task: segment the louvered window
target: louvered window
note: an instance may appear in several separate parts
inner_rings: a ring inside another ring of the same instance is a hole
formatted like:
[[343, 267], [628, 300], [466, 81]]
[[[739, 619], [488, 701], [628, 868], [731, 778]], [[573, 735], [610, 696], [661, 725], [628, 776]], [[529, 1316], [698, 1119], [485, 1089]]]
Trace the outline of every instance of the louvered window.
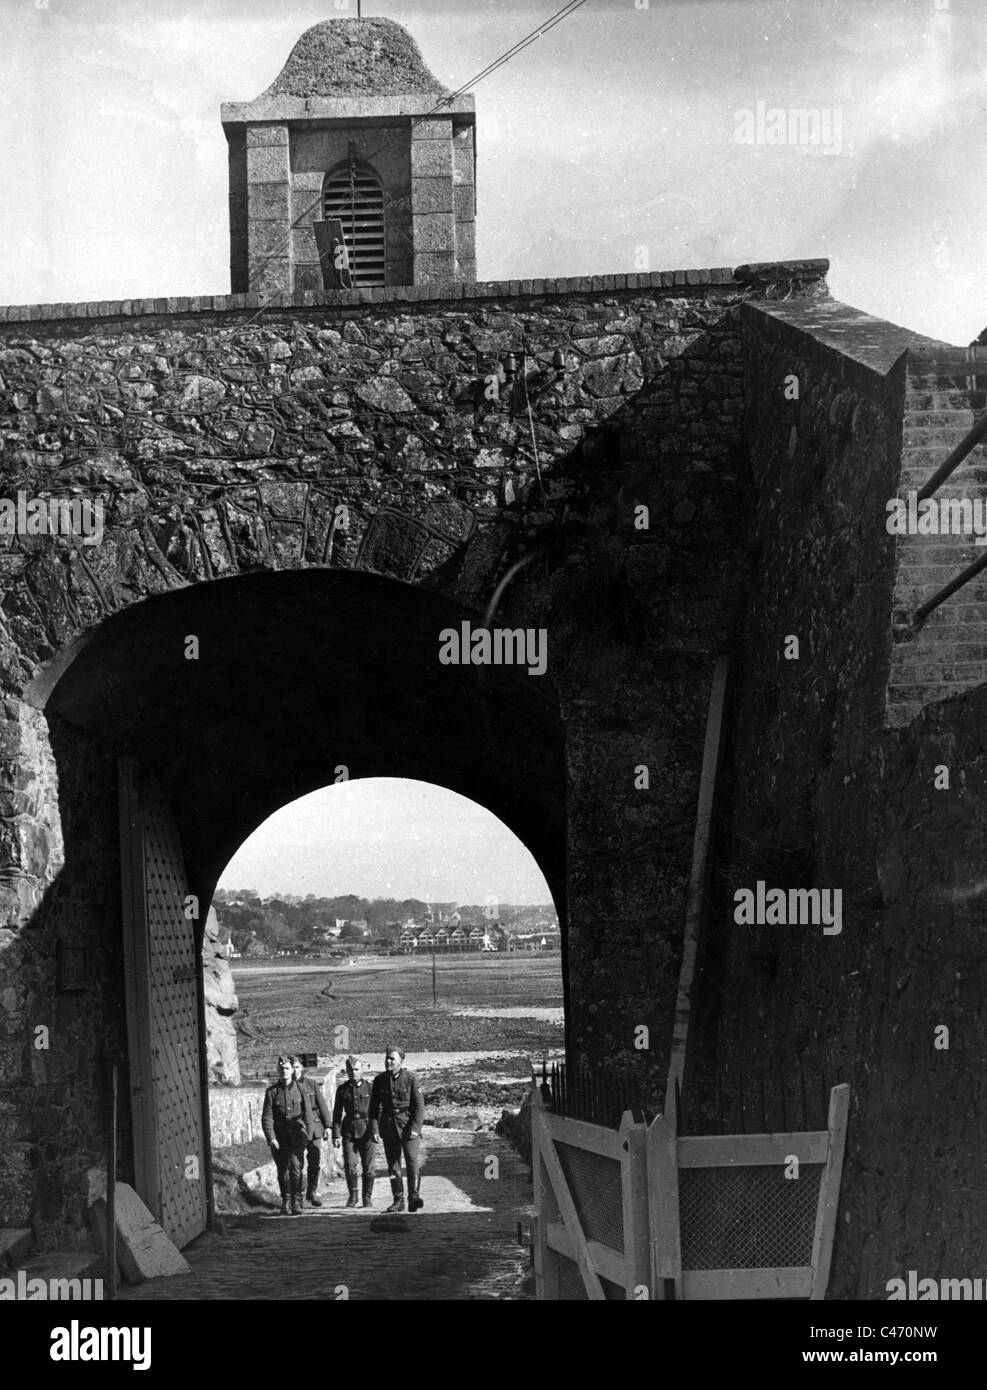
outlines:
[[327, 221], [334, 218], [340, 219], [347, 248], [354, 288], [385, 286], [385, 256], [383, 190], [379, 180], [369, 168], [356, 164], [346, 164], [329, 173], [324, 184], [324, 216]]

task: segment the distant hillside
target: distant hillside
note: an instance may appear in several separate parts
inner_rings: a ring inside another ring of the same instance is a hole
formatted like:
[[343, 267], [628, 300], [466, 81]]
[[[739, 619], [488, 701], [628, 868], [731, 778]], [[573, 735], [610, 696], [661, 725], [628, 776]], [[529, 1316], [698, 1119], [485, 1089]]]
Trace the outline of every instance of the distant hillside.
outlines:
[[336, 939], [343, 941], [387, 940], [396, 942], [405, 923], [443, 925], [457, 922], [468, 927], [495, 920], [510, 933], [535, 930], [556, 921], [555, 909], [549, 905], [427, 903], [421, 900], [367, 899], [351, 894], [327, 898], [286, 894], [261, 898], [254, 890], [218, 890], [213, 898], [222, 942], [232, 941], [234, 949], [245, 955], [251, 946], [269, 951], [314, 948]]

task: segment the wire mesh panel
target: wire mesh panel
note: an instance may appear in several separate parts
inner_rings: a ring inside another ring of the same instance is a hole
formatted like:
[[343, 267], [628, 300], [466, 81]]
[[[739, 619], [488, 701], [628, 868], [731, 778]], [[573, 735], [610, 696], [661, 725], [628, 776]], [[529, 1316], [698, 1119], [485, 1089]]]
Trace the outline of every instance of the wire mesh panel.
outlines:
[[[563, 1256], [558, 1256], [558, 1297], [560, 1301], [589, 1301], [577, 1262]], [[626, 1294], [621, 1286], [601, 1276], [600, 1281], [606, 1301], [626, 1301]]]
[[785, 1179], [783, 1164], [723, 1168], [703, 1167], [679, 1170], [681, 1265], [683, 1270], [749, 1269], [806, 1266], [811, 1264], [822, 1164], [801, 1165], [799, 1178]]
[[585, 1286], [577, 1263], [563, 1256], [557, 1255], [558, 1299], [562, 1301], [589, 1301]]
[[624, 1253], [624, 1225], [621, 1163], [617, 1160], [559, 1142], [556, 1149], [586, 1239], [597, 1242], [616, 1252]]

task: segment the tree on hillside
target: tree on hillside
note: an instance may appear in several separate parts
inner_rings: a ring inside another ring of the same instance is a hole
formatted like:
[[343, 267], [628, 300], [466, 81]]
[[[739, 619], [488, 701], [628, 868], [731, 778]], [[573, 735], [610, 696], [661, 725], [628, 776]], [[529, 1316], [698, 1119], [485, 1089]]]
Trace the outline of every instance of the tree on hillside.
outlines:
[[361, 942], [365, 939], [366, 935], [365, 931], [353, 920], [349, 920], [345, 922], [339, 937], [340, 941], [356, 941]]

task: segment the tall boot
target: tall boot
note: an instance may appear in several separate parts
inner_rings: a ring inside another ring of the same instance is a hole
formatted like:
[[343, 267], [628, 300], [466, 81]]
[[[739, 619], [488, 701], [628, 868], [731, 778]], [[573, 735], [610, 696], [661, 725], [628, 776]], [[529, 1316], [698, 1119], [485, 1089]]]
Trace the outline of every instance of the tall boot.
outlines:
[[424, 1200], [419, 1196], [420, 1174], [418, 1155], [413, 1156], [406, 1155], [405, 1165], [408, 1190], [408, 1207], [410, 1212], [416, 1212], [424, 1206]]
[[312, 1207], [322, 1207], [322, 1202], [318, 1195], [318, 1189], [321, 1160], [321, 1155], [318, 1140], [309, 1145], [307, 1167], [307, 1199]]
[[358, 1188], [358, 1178], [356, 1174], [347, 1173], [347, 1183], [349, 1194], [346, 1204], [346, 1208], [354, 1208], [359, 1205]]
[[404, 1191], [401, 1177], [392, 1177], [390, 1181], [393, 1200], [390, 1206], [386, 1208], [386, 1213], [401, 1212], [405, 1211]]
[[298, 1216], [302, 1214], [303, 1204], [302, 1199], [301, 1180], [300, 1175], [296, 1176], [295, 1172], [290, 1172], [289, 1177], [289, 1186], [291, 1202], [291, 1216]]
[[373, 1207], [372, 1198], [374, 1186], [374, 1176], [364, 1176], [362, 1186], [362, 1205], [364, 1209], [369, 1209]]

